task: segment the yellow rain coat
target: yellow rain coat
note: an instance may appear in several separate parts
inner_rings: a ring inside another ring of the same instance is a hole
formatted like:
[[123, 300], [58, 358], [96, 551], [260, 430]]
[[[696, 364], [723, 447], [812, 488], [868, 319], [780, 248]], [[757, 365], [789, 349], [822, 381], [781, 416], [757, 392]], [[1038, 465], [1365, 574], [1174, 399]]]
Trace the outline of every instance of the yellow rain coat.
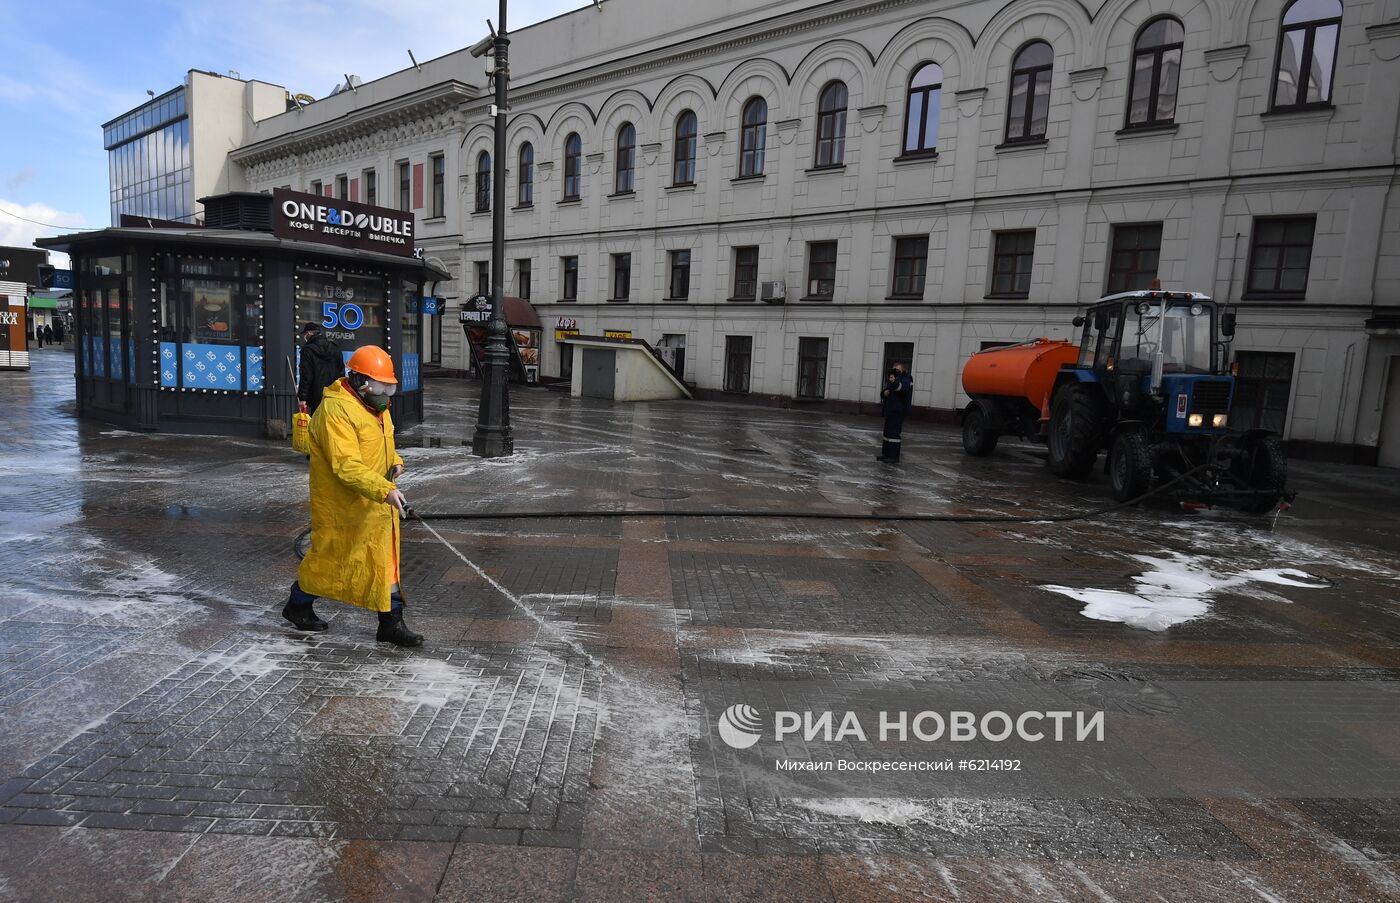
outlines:
[[389, 413], [376, 414], [343, 378], [328, 386], [310, 424], [310, 469], [311, 549], [299, 566], [298, 581], [303, 592], [386, 613], [391, 607], [391, 587], [398, 582], [400, 550], [399, 511], [383, 501], [395, 485], [386, 477], [392, 466], [404, 464], [395, 449], [393, 424]]

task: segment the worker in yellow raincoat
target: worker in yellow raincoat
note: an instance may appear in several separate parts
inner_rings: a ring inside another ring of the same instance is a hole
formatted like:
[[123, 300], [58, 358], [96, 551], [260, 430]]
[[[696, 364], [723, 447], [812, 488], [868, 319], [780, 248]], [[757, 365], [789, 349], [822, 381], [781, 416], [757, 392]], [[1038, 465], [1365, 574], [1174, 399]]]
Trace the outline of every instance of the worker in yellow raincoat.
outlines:
[[361, 346], [349, 358], [346, 375], [326, 388], [310, 424], [310, 474], [311, 544], [282, 615], [299, 630], [323, 631], [329, 625], [315, 614], [312, 603], [321, 596], [378, 612], [377, 640], [403, 646], [420, 646], [423, 637], [408, 630], [404, 623], [400, 578], [400, 516], [406, 506], [405, 497], [393, 482], [403, 471], [403, 460], [395, 451], [393, 422], [386, 407], [397, 385], [390, 356], [378, 346]]

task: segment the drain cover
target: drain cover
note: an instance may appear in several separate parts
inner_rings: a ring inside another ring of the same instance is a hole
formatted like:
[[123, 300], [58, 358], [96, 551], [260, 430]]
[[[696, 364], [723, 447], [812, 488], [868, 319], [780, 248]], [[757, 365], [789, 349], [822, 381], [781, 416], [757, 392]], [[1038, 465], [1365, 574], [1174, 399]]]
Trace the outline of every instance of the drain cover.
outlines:
[[635, 490], [631, 494], [635, 496], [646, 498], [668, 500], [676, 500], [689, 498], [691, 493], [681, 490], [662, 487], [647, 487]]

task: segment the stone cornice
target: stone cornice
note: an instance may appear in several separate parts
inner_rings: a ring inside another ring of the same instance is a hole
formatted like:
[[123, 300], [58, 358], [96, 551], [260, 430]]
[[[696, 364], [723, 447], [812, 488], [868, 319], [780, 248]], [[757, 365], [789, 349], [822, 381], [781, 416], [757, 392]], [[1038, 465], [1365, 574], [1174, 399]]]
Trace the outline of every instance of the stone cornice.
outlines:
[[1094, 67], [1090, 68], [1071, 71], [1069, 77], [1072, 91], [1075, 98], [1081, 101], [1088, 101], [1096, 95], [1107, 71], [1106, 67]]
[[955, 101], [959, 114], [966, 118], [972, 117], [979, 114], [985, 97], [988, 93], [988, 87], [978, 87], [961, 90], [954, 93]]
[[562, 93], [572, 94], [594, 86], [645, 74], [649, 71], [691, 61], [711, 62], [715, 53], [740, 48], [850, 20], [865, 19], [888, 10], [921, 4], [927, 0], [848, 0], [822, 15], [812, 16], [810, 10], [796, 10], [774, 18], [747, 24], [715, 34], [702, 35], [677, 45], [658, 48], [592, 67], [588, 70], [551, 76], [537, 82], [512, 87], [512, 101], [521, 105], [541, 101]]
[[1391, 61], [1400, 56], [1400, 22], [1389, 22], [1384, 24], [1369, 26], [1365, 31], [1367, 38], [1371, 45], [1373, 53], [1382, 60]]
[[481, 93], [478, 88], [456, 80], [451, 80], [357, 110], [330, 121], [247, 145], [230, 152], [231, 161], [247, 166], [293, 154], [300, 155], [359, 137], [367, 137], [381, 130], [451, 110]]
[[1249, 44], [1237, 45], [1212, 49], [1205, 51], [1204, 58], [1211, 75], [1216, 81], [1227, 81], [1233, 78], [1239, 71], [1248, 53]]
[[858, 114], [860, 126], [864, 132], [871, 133], [879, 129], [887, 108], [885, 104], [879, 104], [858, 108]]

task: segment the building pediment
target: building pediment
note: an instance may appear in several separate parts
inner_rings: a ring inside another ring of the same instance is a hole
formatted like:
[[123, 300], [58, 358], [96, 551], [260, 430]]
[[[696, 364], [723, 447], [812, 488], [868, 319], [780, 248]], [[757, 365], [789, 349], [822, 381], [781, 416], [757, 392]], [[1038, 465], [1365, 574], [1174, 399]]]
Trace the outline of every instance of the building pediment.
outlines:
[[480, 88], [455, 80], [450, 80], [425, 89], [352, 111], [333, 120], [251, 143], [229, 153], [229, 159], [246, 167], [292, 155], [307, 157], [320, 150], [358, 140], [369, 141], [378, 133], [433, 119], [480, 95]]

